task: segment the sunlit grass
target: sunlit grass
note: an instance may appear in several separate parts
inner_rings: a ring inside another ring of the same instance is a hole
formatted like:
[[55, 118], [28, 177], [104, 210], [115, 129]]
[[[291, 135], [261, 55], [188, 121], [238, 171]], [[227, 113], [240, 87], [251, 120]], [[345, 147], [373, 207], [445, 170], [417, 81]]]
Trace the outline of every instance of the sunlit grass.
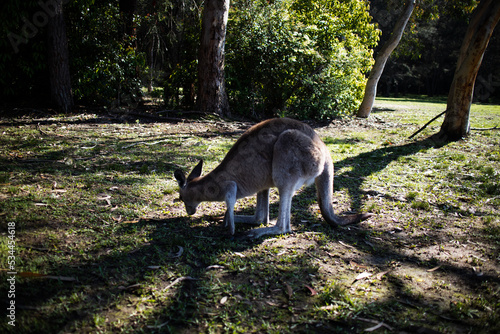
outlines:
[[[5, 295], [8, 244], [6, 222], [16, 222], [17, 253], [16, 270], [23, 274], [16, 282], [16, 333], [81, 332], [281, 333], [302, 332], [360, 333], [383, 322], [395, 331], [430, 329], [447, 333], [459, 330], [496, 332], [499, 321], [497, 263], [500, 246], [499, 131], [472, 131], [470, 138], [438, 148], [424, 138], [438, 130], [442, 120], [438, 120], [414, 141], [406, 137], [445, 108], [444, 99], [378, 99], [375, 112], [368, 120], [341, 120], [315, 127], [328, 147], [335, 163], [335, 212], [368, 211], [377, 215], [356, 227], [334, 229], [325, 224], [319, 212], [314, 188], [300, 189], [293, 200], [292, 223], [294, 234], [247, 242], [230, 236], [220, 222], [225, 209], [222, 203], [204, 203], [197, 214], [188, 218], [178, 198], [173, 172], [177, 167], [188, 171], [203, 157], [206, 172], [217, 166], [240, 133], [224, 130], [233, 123], [202, 121], [183, 124], [128, 122], [112, 122], [99, 116], [59, 116], [40, 124], [19, 118], [14, 125], [0, 122], [0, 219], [2, 228], [0, 238], [1, 294]], [[500, 106], [473, 105], [472, 127], [495, 127], [500, 111]], [[237, 202], [237, 213], [252, 214], [255, 197]], [[278, 192], [271, 191], [271, 219], [278, 213]], [[3, 321], [0, 325], [2, 332], [12, 329]], [[252, 227], [237, 226], [238, 234]], [[390, 330], [383, 326], [377, 331]]]

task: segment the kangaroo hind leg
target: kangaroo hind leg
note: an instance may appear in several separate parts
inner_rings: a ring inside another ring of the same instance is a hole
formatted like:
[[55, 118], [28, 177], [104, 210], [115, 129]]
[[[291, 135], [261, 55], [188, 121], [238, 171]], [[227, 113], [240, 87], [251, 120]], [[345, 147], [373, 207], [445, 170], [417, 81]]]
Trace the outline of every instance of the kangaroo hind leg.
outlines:
[[290, 233], [292, 231], [290, 222], [291, 218], [291, 210], [292, 198], [296, 190], [297, 190], [305, 184], [309, 184], [313, 182], [317, 175], [321, 173], [324, 165], [324, 154], [315, 139], [297, 130], [287, 130], [281, 134], [275, 144], [273, 152], [272, 173], [273, 181], [279, 191], [280, 199], [279, 208], [279, 212], [276, 224], [271, 227], [256, 229], [249, 232], [249, 237], [255, 238], [267, 235]]
[[266, 226], [269, 222], [269, 189], [265, 189], [257, 193], [257, 201], [256, 210], [255, 214], [251, 216], [239, 215], [235, 215], [235, 223], [242, 223], [255, 225], [266, 224]]
[[267, 235], [273, 235], [289, 233], [291, 232], [290, 219], [291, 205], [292, 199], [294, 192], [294, 185], [283, 188], [279, 188], [280, 201], [279, 204], [279, 212], [276, 224], [273, 226], [254, 229], [248, 232], [246, 235], [247, 238], [258, 238]]

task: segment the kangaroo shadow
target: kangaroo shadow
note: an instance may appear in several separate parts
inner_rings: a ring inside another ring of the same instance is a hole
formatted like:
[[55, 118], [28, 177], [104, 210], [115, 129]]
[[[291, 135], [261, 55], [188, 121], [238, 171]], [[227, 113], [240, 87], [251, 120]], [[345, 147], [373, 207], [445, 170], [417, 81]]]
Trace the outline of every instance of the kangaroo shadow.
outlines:
[[[360, 211], [363, 198], [367, 195], [378, 196], [382, 196], [394, 201], [399, 200], [389, 195], [373, 190], [363, 190], [362, 186], [366, 178], [386, 168], [392, 162], [402, 158], [411, 156], [419, 152], [435, 147], [435, 143], [428, 139], [417, 141], [397, 146], [389, 146], [381, 148], [368, 152], [362, 153], [354, 157], [349, 157], [339, 161], [334, 164], [336, 170], [334, 186], [335, 190], [346, 189], [352, 202], [352, 211]], [[337, 171], [346, 167], [351, 167], [349, 171], [345, 171], [338, 173]]]
[[[111, 248], [100, 249], [91, 247], [83, 252], [60, 252], [69, 259], [62, 264], [52, 268], [62, 279], [33, 283], [32, 279], [18, 280], [16, 288], [16, 304], [19, 308], [18, 319], [31, 318], [39, 313], [43, 314], [43, 322], [62, 331], [67, 331], [78, 327], [85, 323], [93, 323], [97, 319], [107, 317], [111, 321], [119, 320], [123, 313], [129, 311], [127, 304], [141, 304], [140, 300], [143, 295], [157, 294], [165, 299], [160, 310], [152, 312], [151, 319], [166, 319], [175, 327], [181, 327], [193, 319], [197, 304], [201, 298], [200, 285], [209, 271], [222, 268], [217, 261], [221, 254], [242, 252], [254, 245], [249, 242], [237, 242], [230, 239], [216, 226], [208, 228], [204, 217], [194, 218], [142, 219], [135, 223], [117, 223], [113, 228], [115, 235], [142, 235], [136, 245], [132, 244], [118, 251]], [[48, 313], [44, 311], [56, 300], [68, 301], [72, 300], [65, 309], [54, 308], [53, 312]], [[38, 332], [25, 326], [24, 320], [16, 328], [21, 333]], [[93, 261], [88, 261], [87, 253], [92, 254]], [[88, 308], [88, 304], [99, 305]], [[151, 286], [152, 280], [156, 280], [155, 284]]]

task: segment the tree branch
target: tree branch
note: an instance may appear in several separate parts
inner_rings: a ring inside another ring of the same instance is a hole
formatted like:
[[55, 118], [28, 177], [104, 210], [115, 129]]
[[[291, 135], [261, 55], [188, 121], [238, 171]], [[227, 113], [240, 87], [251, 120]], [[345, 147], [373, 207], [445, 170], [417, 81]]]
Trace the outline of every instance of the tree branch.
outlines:
[[446, 110], [436, 116], [424, 125], [418, 130], [409, 137], [407, 138], [411, 139], [426, 128], [429, 124], [433, 122], [441, 116], [446, 113]]

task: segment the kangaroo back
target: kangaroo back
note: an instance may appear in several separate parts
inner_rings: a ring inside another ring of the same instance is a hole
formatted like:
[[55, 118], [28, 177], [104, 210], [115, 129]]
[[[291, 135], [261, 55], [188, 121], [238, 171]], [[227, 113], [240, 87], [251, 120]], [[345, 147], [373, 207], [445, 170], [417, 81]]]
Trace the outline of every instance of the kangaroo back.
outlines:
[[284, 118], [264, 121], [248, 129], [237, 141], [217, 168], [212, 172], [214, 177], [221, 179], [233, 179], [238, 181], [238, 198], [252, 195], [262, 190], [271, 188], [276, 186], [273, 177], [273, 164], [275, 152], [275, 145], [281, 135], [288, 130], [296, 130], [305, 135], [311, 138], [318, 137], [312, 128], [301, 122], [292, 119]]
[[[287, 233], [291, 231], [290, 222], [291, 201], [295, 191], [303, 185], [315, 182], [318, 194], [318, 202], [324, 219], [332, 226], [344, 225], [358, 222], [372, 215], [366, 214], [343, 216], [334, 215], [332, 204], [334, 171], [331, 156], [326, 146], [311, 127], [299, 121], [284, 118], [264, 121], [250, 128], [239, 138], [216, 169], [202, 177], [202, 161], [198, 164], [187, 178], [180, 169], [174, 173], [180, 187], [180, 197], [184, 202], [188, 213], [193, 214], [201, 201], [225, 201], [227, 208], [224, 221], [231, 234], [234, 234], [234, 221], [257, 223], [267, 222], [269, 211], [269, 188], [277, 186], [280, 197], [280, 207], [276, 226], [255, 229], [247, 233], [248, 237], [259, 237], [265, 235]], [[255, 194], [257, 193], [257, 208], [255, 216], [234, 217], [234, 206], [237, 199]]]

